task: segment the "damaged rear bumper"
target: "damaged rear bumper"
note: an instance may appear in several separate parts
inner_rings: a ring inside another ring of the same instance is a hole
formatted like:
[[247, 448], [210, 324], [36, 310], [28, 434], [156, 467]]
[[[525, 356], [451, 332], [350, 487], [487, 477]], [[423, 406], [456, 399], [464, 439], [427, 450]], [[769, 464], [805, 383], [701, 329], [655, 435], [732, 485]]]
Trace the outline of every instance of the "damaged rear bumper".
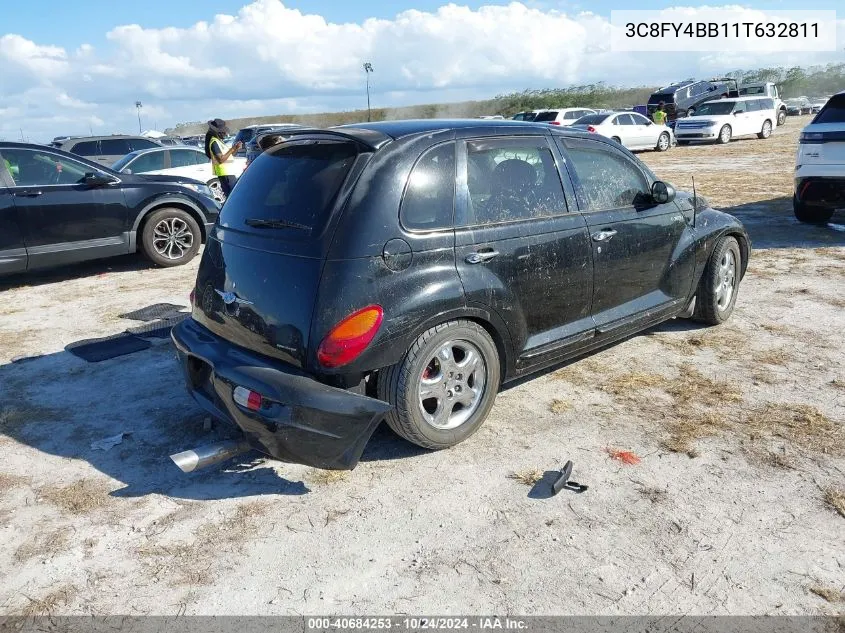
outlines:
[[[384, 415], [392, 407], [385, 402], [323, 384], [296, 368], [253, 354], [218, 337], [190, 318], [174, 327], [171, 334], [186, 381], [189, 392], [201, 407], [216, 417], [233, 422], [243, 431], [248, 442], [256, 449], [280, 460], [327, 469], [353, 469], [357, 464], [367, 442]], [[261, 394], [265, 399], [260, 411], [252, 411], [234, 401], [235, 387], [242, 387]]]

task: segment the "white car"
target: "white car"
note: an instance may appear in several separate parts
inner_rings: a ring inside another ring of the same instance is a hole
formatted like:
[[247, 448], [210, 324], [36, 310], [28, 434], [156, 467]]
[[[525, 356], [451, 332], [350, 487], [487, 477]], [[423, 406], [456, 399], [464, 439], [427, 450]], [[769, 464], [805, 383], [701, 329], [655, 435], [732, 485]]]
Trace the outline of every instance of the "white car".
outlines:
[[584, 108], [562, 108], [558, 109], [549, 109], [539, 113], [532, 121], [536, 123], [544, 123], [554, 125], [567, 126], [572, 124], [577, 120], [589, 114], [595, 114], [594, 109]]
[[520, 112], [516, 114], [512, 117], [513, 120], [530, 122], [535, 120], [536, 117], [539, 113], [547, 111], [544, 109], [534, 109], [536, 110]]
[[[203, 150], [188, 146], [174, 146], [135, 151], [126, 155], [111, 166], [113, 170], [124, 173], [139, 174], [173, 175], [196, 179], [207, 183], [217, 200], [224, 201], [224, 196], [219, 183], [212, 170], [211, 161], [206, 156]], [[231, 159], [235, 176], [240, 176], [246, 164], [246, 159], [235, 157]]]
[[705, 102], [698, 106], [693, 116], [677, 119], [674, 131], [679, 145], [685, 145], [693, 141], [717, 142], [724, 144], [730, 142], [732, 138], [755, 135], [761, 139], [769, 138], [777, 120], [777, 113], [774, 100], [766, 97], [741, 97], [739, 98], [724, 98]]
[[617, 141], [629, 150], [650, 150], [667, 151], [673, 144], [673, 133], [670, 127], [656, 124], [640, 114], [633, 112], [607, 112], [587, 115], [575, 121], [572, 125], [572, 129], [582, 129], [589, 132], [599, 134]]
[[800, 136], [795, 169], [793, 206], [795, 216], [799, 221], [811, 223], [827, 223], [837, 209], [845, 210], [845, 90], [831, 97], [809, 125], [804, 128]]

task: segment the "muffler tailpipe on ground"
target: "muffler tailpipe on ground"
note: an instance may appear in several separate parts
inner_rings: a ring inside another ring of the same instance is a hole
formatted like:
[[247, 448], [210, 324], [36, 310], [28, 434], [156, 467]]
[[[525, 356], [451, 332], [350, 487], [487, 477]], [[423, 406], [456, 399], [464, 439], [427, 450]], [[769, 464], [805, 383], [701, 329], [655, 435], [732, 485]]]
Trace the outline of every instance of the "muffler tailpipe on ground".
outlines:
[[187, 450], [170, 456], [171, 460], [184, 472], [188, 473], [217, 464], [249, 451], [251, 447], [245, 440], [228, 440]]

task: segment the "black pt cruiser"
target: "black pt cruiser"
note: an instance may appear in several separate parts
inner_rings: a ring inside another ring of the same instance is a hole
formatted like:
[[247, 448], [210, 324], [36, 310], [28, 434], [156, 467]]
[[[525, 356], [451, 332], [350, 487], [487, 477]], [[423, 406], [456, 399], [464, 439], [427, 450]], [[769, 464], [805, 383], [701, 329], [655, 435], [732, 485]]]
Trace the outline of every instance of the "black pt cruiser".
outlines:
[[297, 132], [256, 159], [234, 189], [208, 239], [192, 295], [192, 317], [174, 328], [172, 335], [191, 395], [204, 409], [242, 429], [243, 443], [281, 460], [330, 469], [353, 469], [382, 418], [405, 439], [432, 450], [450, 447], [468, 438], [485, 421], [501, 385], [680, 315], [715, 325], [730, 317], [751, 251], [747, 232], [736, 218], [710, 208], [702, 198], [676, 192], [622, 146], [594, 135], [522, 122], [425, 120], [372, 123]]

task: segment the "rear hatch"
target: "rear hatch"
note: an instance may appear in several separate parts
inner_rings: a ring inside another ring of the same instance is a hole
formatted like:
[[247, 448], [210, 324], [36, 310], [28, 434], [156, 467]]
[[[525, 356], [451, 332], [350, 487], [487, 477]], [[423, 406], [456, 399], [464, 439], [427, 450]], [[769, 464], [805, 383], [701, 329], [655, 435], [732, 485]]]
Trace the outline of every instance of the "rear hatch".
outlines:
[[802, 132], [799, 143], [799, 164], [845, 165], [845, 94], [839, 94], [831, 98], [808, 126]]
[[323, 136], [319, 138], [300, 138], [271, 149], [259, 156], [243, 174], [224, 206], [201, 259], [195, 290], [193, 318], [211, 331], [237, 345], [302, 367], [305, 360], [311, 319], [325, 256], [328, 249], [336, 219], [349, 188], [366, 159], [359, 145], [350, 140]]

